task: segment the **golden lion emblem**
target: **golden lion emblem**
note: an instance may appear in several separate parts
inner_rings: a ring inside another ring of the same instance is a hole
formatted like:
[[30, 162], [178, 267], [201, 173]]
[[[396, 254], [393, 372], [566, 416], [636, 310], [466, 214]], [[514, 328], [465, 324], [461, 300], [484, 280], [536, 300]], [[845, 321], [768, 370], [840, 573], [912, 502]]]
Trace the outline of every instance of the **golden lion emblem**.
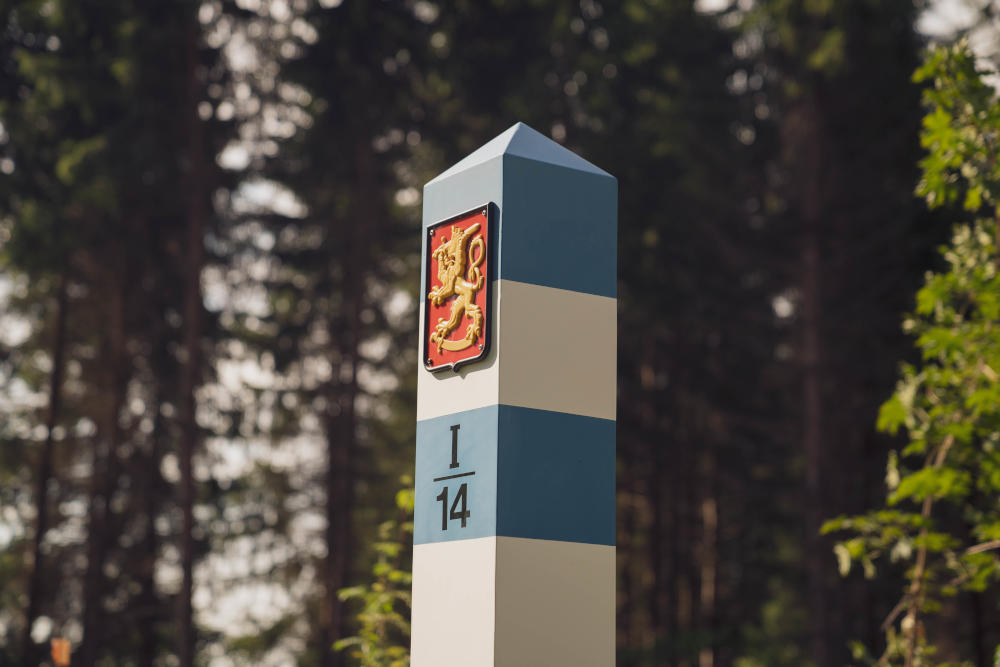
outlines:
[[[448, 319], [440, 318], [429, 338], [431, 343], [436, 345], [439, 354], [443, 350], [460, 351], [473, 345], [482, 333], [483, 316], [482, 309], [475, 303], [476, 293], [485, 285], [485, 279], [479, 268], [484, 259], [485, 245], [482, 236], [476, 234], [480, 228], [480, 223], [475, 223], [464, 230], [456, 226], [452, 226], [452, 237], [443, 239], [432, 255], [438, 262], [437, 278], [440, 284], [432, 288], [427, 297], [433, 305], [439, 306], [452, 297], [457, 295]], [[448, 336], [460, 325], [463, 315], [472, 320], [468, 326], [463, 339], [449, 340]]]

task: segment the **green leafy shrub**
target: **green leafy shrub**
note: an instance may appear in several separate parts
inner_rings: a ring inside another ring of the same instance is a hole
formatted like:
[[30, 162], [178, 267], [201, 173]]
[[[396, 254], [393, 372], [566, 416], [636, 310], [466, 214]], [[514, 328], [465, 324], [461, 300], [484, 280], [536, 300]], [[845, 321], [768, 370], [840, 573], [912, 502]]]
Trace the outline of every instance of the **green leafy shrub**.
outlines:
[[409, 663], [410, 614], [412, 574], [410, 570], [413, 524], [414, 492], [411, 487], [398, 492], [395, 499], [400, 518], [383, 522], [378, 529], [378, 541], [373, 544], [376, 555], [371, 582], [364, 585], [341, 589], [338, 596], [343, 600], [354, 600], [361, 604], [356, 617], [358, 628], [357, 635], [339, 640], [333, 645], [336, 650], [345, 650], [360, 667], [407, 667]]
[[877, 428], [890, 433], [906, 432], [908, 444], [889, 458], [886, 473], [888, 491], [884, 507], [860, 516], [829, 520], [823, 531], [846, 531], [851, 535], [834, 547], [843, 575], [857, 562], [870, 579], [880, 561], [905, 565], [906, 587], [899, 602], [883, 623], [887, 649], [876, 661], [856, 646], [855, 657], [870, 664], [920, 667], [951, 664], [937, 661], [934, 638], [928, 629], [927, 616], [940, 610], [945, 600], [963, 591], [980, 592], [994, 589], [1000, 578], [1000, 291], [1000, 255], [998, 249], [1000, 202], [1000, 109], [994, 90], [983, 82], [967, 44], [933, 50], [914, 78], [929, 84], [923, 96], [928, 109], [921, 136], [927, 156], [920, 162], [923, 174], [917, 189], [931, 207], [958, 203], [975, 219], [955, 227], [950, 245], [942, 249], [947, 270], [929, 274], [917, 297], [916, 312], [904, 320], [904, 330], [914, 336], [922, 357], [919, 365], [903, 365], [896, 392], [881, 408]]

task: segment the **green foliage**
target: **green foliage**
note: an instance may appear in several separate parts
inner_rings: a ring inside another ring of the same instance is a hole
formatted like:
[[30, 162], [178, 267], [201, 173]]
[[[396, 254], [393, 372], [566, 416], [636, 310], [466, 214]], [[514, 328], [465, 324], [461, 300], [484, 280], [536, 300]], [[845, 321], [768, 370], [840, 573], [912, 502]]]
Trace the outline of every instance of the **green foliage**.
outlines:
[[[378, 528], [378, 541], [372, 545], [377, 558], [372, 570], [372, 580], [368, 583], [339, 590], [339, 598], [361, 603], [356, 618], [359, 627], [356, 635], [339, 640], [334, 645], [335, 650], [346, 650], [359, 667], [406, 667], [409, 663], [410, 611], [412, 574], [409, 570], [413, 526], [414, 490], [406, 487], [395, 495], [399, 518], [384, 522]], [[404, 484], [411, 485], [413, 480], [404, 478]]]
[[[892, 434], [903, 429], [909, 440], [902, 452], [890, 456], [886, 476], [888, 491], [885, 507], [862, 516], [837, 518], [825, 524], [824, 531], [847, 531], [855, 535], [837, 544], [835, 551], [843, 575], [857, 562], [868, 576], [874, 576], [877, 561], [906, 564], [907, 591], [885, 624], [886, 650], [877, 664], [922, 666], [954, 664], [939, 661], [928, 617], [961, 592], [995, 591], [1000, 578], [1000, 507], [995, 500], [1000, 494], [1000, 261], [997, 240], [1000, 211], [1000, 167], [997, 163], [1000, 132], [1000, 105], [993, 90], [983, 82], [966, 44], [933, 50], [914, 78], [930, 85], [923, 96], [928, 109], [923, 125], [922, 143], [929, 153], [920, 163], [924, 172], [917, 189], [931, 207], [957, 202], [977, 218], [955, 228], [950, 245], [942, 249], [946, 269], [929, 275], [918, 294], [916, 312], [904, 321], [904, 330], [915, 338], [922, 357], [919, 366], [903, 365], [896, 393], [882, 406], [877, 427]], [[855, 658], [875, 664], [860, 647]]]
[[922, 177], [916, 192], [925, 197], [931, 207], [961, 200], [968, 211], [978, 211], [982, 205], [996, 206], [1000, 192], [1000, 165], [996, 165], [997, 143], [1000, 137], [995, 136], [995, 129], [1000, 123], [1000, 108], [996, 104], [994, 90], [983, 81], [976, 69], [974, 56], [965, 44], [933, 50], [914, 76], [916, 82], [933, 84], [925, 91], [924, 100], [930, 109], [923, 121], [922, 144], [929, 154], [921, 160]]

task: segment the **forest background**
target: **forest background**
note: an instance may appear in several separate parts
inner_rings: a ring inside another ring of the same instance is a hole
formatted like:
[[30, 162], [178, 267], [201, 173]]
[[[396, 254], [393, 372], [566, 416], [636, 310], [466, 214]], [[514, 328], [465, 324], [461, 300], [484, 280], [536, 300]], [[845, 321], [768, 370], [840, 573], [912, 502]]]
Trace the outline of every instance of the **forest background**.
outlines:
[[[946, 413], [938, 447], [918, 424], [943, 403], [931, 390], [926, 411], [913, 396], [931, 381], [913, 366], [892, 399], [901, 362], [922, 359], [902, 326], [906, 312], [958, 322], [976, 297], [933, 282], [915, 299], [928, 271], [982, 270], [979, 295], [995, 293], [993, 213], [1000, 190], [992, 144], [1000, 113], [961, 49], [915, 82], [931, 28], [952, 40], [969, 31], [985, 64], [995, 40], [992, 5], [891, 0], [578, 0], [394, 0], [3, 0], [0, 8], [0, 665], [49, 665], [49, 639], [68, 638], [75, 665], [389, 664], [358, 653], [406, 645], [407, 493], [413, 457], [421, 184], [517, 121], [527, 122], [619, 179], [618, 665], [725, 667], [837, 666], [883, 654], [897, 664], [991, 664], [1000, 636], [996, 558], [984, 517], [995, 519], [998, 482], [976, 456], [993, 452], [997, 421], [958, 431], [958, 408]], [[930, 590], [935, 558], [978, 558], [983, 571]], [[838, 519], [827, 528], [856, 531], [858, 538], [821, 534], [824, 522], [885, 506], [892, 503], [908, 500], [928, 512]], [[957, 223], [985, 209], [988, 221], [953, 242], [950, 264], [937, 252]], [[995, 352], [972, 346], [976, 376], [997, 384]], [[967, 340], [921, 337], [925, 360], [947, 344], [954, 361]], [[952, 114], [922, 130], [933, 159], [922, 163], [921, 120], [931, 107]], [[934, 498], [953, 498], [943, 530], [928, 524]], [[997, 313], [983, 306], [978, 340], [995, 341]], [[927, 473], [915, 481], [899, 460], [928, 453]], [[955, 453], [972, 472], [947, 476]], [[980, 419], [1000, 393], [969, 408]], [[982, 542], [961, 553], [958, 534]]]

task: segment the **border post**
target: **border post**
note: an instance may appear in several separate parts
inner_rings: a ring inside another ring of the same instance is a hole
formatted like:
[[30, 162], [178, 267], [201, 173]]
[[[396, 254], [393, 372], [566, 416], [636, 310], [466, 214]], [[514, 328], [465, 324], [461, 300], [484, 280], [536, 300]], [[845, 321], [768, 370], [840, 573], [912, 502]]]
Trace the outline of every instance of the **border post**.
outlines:
[[615, 663], [615, 484], [617, 179], [520, 122], [426, 184], [424, 188], [420, 366], [418, 375], [411, 664], [415, 667], [608, 667]]

